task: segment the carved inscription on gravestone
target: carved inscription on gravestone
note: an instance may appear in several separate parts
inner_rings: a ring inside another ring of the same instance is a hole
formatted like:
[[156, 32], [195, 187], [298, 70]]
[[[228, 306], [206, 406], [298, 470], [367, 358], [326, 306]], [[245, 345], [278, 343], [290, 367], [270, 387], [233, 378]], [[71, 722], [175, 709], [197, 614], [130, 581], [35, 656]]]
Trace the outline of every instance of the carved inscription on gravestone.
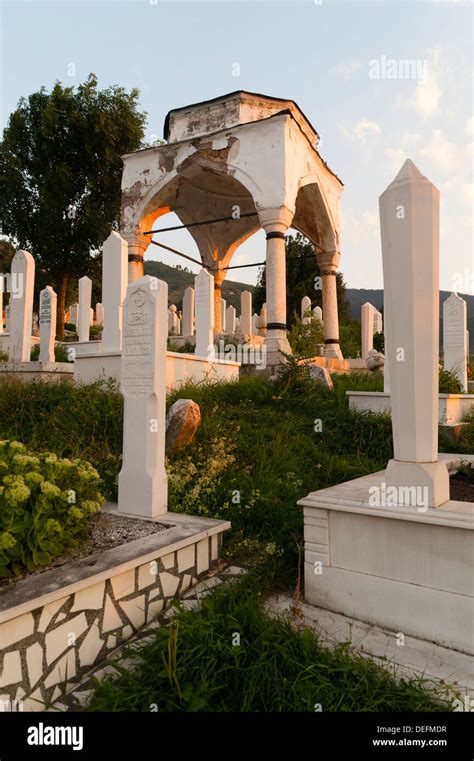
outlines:
[[127, 310], [125, 330], [123, 338], [123, 366], [121, 383], [123, 393], [137, 395], [144, 395], [152, 392], [153, 382], [153, 366], [152, 362], [153, 342], [153, 328], [151, 322], [151, 308], [146, 293], [142, 290], [138, 290], [131, 295]]

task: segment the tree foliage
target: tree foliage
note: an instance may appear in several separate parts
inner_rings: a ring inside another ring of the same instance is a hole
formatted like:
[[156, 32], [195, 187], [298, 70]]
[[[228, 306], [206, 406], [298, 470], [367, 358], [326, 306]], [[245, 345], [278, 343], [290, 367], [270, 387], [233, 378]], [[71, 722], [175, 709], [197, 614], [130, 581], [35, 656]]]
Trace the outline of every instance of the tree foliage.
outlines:
[[0, 145], [0, 212], [3, 233], [11, 238], [19, 247], [30, 251], [35, 258], [38, 273], [42, 273], [58, 292], [58, 333], [62, 335], [64, 310], [69, 278], [96, 275], [100, 270], [97, 255], [99, 248], [119, 219], [122, 164], [121, 155], [139, 149], [144, 131], [145, 115], [137, 110], [138, 90], [134, 89], [127, 93], [124, 88], [115, 86], [99, 91], [95, 75], [91, 74], [86, 81], [75, 89], [56, 83], [51, 92], [43, 88], [20, 101], [16, 110], [11, 115]]

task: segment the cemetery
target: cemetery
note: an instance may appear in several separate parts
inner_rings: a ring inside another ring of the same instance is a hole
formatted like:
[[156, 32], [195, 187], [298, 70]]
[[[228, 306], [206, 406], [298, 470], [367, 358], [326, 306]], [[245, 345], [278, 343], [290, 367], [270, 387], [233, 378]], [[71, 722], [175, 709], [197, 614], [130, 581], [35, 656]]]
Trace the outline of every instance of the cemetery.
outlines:
[[[171, 110], [165, 119], [165, 143], [123, 154], [120, 224], [101, 242], [99, 285], [86, 271], [77, 279], [77, 302], [62, 306], [50, 283], [35, 294], [35, 258], [19, 247], [1, 281], [15, 283], [0, 314], [0, 642], [1, 650], [0, 705], [25, 711], [196, 710], [255, 711], [443, 711], [473, 692], [470, 664], [474, 651], [474, 578], [472, 572], [474, 513], [474, 395], [468, 392], [469, 343], [466, 301], [454, 291], [443, 304], [440, 366], [439, 306], [439, 190], [408, 158], [379, 199], [384, 288], [382, 305], [361, 305], [358, 356], [343, 356], [338, 307], [338, 272], [342, 251], [339, 206], [343, 184], [318, 153], [319, 135], [294, 101], [240, 91]], [[196, 242], [202, 261], [179, 303], [171, 303], [166, 281], [145, 273], [145, 250], [155, 242], [156, 222], [172, 210]], [[259, 229], [265, 232], [265, 301], [259, 304], [249, 289], [240, 292], [238, 309], [223, 297], [223, 283], [239, 246]], [[305, 239], [317, 268], [314, 292], [303, 295], [293, 316], [287, 310], [287, 247], [293, 231]], [[276, 642], [290, 655], [270, 664]], [[67, 330], [59, 336], [58, 313]], [[455, 390], [444, 392], [440, 377]], [[259, 642], [252, 651], [240, 643]]]

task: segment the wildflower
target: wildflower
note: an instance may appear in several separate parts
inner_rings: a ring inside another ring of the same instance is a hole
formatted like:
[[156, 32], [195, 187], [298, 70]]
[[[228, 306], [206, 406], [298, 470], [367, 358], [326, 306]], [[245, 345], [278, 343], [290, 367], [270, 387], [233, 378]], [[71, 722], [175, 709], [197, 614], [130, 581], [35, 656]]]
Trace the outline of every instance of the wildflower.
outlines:
[[32, 487], [43, 482], [45, 477], [39, 473], [35, 471], [28, 471], [23, 477], [28, 486]]
[[0, 532], [0, 550], [7, 550], [11, 548], [17, 544], [16, 540], [13, 535], [8, 532], [4, 531], [5, 532]]
[[53, 484], [48, 481], [43, 481], [41, 484], [41, 492], [49, 499], [53, 499], [61, 495], [61, 490], [57, 486]]
[[17, 452], [19, 453], [24, 451], [25, 449], [25, 445], [20, 442], [16, 441], [12, 441], [11, 443], [10, 441], [9, 448], [10, 452]]
[[19, 507], [27, 501], [31, 493], [30, 489], [25, 485], [22, 479], [12, 483], [5, 491], [4, 494], [5, 501], [7, 505], [13, 508]]

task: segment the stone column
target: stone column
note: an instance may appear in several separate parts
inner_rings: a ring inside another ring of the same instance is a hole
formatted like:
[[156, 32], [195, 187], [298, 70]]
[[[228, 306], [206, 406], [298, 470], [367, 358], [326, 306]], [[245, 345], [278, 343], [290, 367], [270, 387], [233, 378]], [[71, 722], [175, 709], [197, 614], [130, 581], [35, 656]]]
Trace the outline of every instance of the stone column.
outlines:
[[92, 284], [91, 279], [86, 276], [79, 279], [79, 287], [78, 332], [79, 341], [85, 342], [89, 341], [91, 318], [90, 312], [91, 308]]
[[39, 305], [40, 347], [39, 362], [55, 362], [55, 357], [56, 316], [57, 302], [57, 296], [54, 290], [49, 285], [39, 293]]
[[146, 276], [129, 284], [123, 310], [121, 373], [121, 391], [124, 398], [123, 463], [119, 476], [118, 511], [150, 518], [167, 512], [167, 479], [165, 467], [166, 401], [166, 381], [167, 311], [168, 287], [166, 283], [150, 276]]
[[370, 302], [365, 302], [361, 308], [361, 349], [362, 359], [365, 361], [373, 347], [374, 323], [374, 317], [375, 309]]
[[226, 300], [222, 298], [221, 299], [220, 303], [221, 323], [221, 333], [226, 333], [227, 329], [226, 322]]
[[322, 280], [322, 299], [324, 318], [323, 332], [324, 342], [324, 356], [329, 358], [343, 359], [339, 344], [339, 331], [336, 276], [336, 272], [340, 257], [337, 252], [332, 252], [325, 256], [317, 257], [320, 264]]
[[210, 359], [214, 359], [214, 319], [215, 315], [214, 286], [214, 277], [206, 270], [203, 268], [195, 278], [195, 305], [196, 313], [195, 320], [196, 340], [195, 355]]
[[233, 306], [229, 306], [226, 310], [226, 329], [228, 334], [232, 335], [235, 333], [236, 325], [236, 311]]
[[252, 294], [248, 291], [243, 291], [241, 294], [241, 305], [240, 326], [241, 330], [244, 335], [252, 335]]
[[183, 331], [182, 329], [183, 336], [193, 336], [194, 332], [194, 311], [195, 307], [194, 303], [195, 297], [194, 289], [191, 287], [185, 288], [183, 299]]
[[222, 299], [222, 284], [225, 277], [224, 271], [218, 268], [213, 270], [214, 286], [214, 330], [215, 334], [223, 333], [222, 324], [222, 309], [221, 305]]
[[138, 229], [134, 233], [123, 233], [123, 238], [127, 241], [128, 247], [128, 281], [132, 282], [143, 277], [144, 275], [144, 255], [147, 248], [150, 243], [150, 237], [142, 235]]
[[102, 352], [120, 352], [122, 345], [122, 305], [125, 299], [128, 280], [128, 248], [127, 241], [120, 236], [116, 231], [112, 231], [103, 245], [102, 266], [102, 293], [103, 313]]
[[0, 335], [3, 334], [4, 330], [3, 321], [3, 300], [4, 284], [5, 282], [3, 274], [0, 274]]
[[465, 300], [460, 297], [454, 292], [443, 302], [443, 341], [444, 369], [450, 371], [457, 377], [461, 384], [463, 392], [467, 392], [467, 356], [468, 352], [467, 329], [467, 305]]
[[9, 358], [10, 362], [25, 362], [30, 361], [34, 289], [35, 263], [33, 256], [27, 251], [19, 250], [12, 259], [11, 268], [12, 283], [10, 301], [10, 319]]
[[287, 339], [286, 288], [286, 268], [285, 235], [290, 225], [292, 216], [286, 208], [275, 210], [272, 215], [268, 210], [259, 214], [266, 234], [266, 294], [267, 316], [267, 331], [265, 342], [267, 357], [267, 366], [274, 367], [284, 362], [284, 356], [279, 352], [291, 353], [291, 349]]
[[438, 385], [439, 335], [439, 191], [419, 171], [411, 160], [407, 160], [398, 174], [379, 199], [384, 279], [384, 298], [386, 354], [389, 366], [394, 452], [394, 459], [389, 461], [386, 473], [386, 485], [398, 489], [398, 503], [413, 506], [427, 505], [435, 507], [444, 504], [449, 498], [449, 478], [446, 465], [438, 460]]

